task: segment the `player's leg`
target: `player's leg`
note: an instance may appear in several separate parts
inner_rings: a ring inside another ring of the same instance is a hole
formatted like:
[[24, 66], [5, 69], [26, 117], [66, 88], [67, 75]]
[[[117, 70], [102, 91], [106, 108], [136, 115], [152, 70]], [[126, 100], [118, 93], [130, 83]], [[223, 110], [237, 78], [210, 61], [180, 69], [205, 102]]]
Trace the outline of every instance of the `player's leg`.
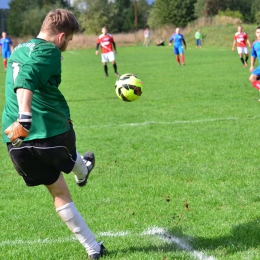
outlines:
[[2, 52], [3, 64], [5, 71], [7, 68], [7, 52], [2, 50]]
[[115, 75], [118, 76], [119, 76], [119, 74], [117, 70], [117, 65], [115, 59], [115, 53], [113, 52], [109, 52], [108, 54], [108, 58], [111, 63], [112, 63], [114, 70]]
[[237, 47], [238, 54], [240, 58], [240, 61], [242, 62], [243, 66], [245, 62], [243, 56], [243, 48], [241, 47]]
[[245, 47], [243, 48], [243, 52], [245, 56], [245, 60], [244, 65], [245, 67], [248, 66], [248, 57], [249, 59], [248, 49], [249, 48]]
[[185, 63], [184, 50], [182, 46], [180, 47], [179, 48], [179, 52], [181, 60], [182, 65], [185, 65]]
[[105, 77], [108, 77], [108, 71], [107, 62], [103, 62], [103, 66], [105, 74]]
[[108, 77], [108, 68], [107, 66], [108, 58], [106, 53], [103, 54], [102, 52], [101, 57], [102, 61], [105, 74], [105, 77]]
[[63, 221], [84, 247], [89, 255], [90, 259], [98, 259], [103, 253], [104, 249], [103, 245], [101, 245], [97, 242], [95, 237], [80, 214], [77, 210], [71, 198], [69, 190], [67, 185], [61, 173], [58, 179], [55, 183], [49, 185], [45, 185], [53, 198], [54, 204], [56, 211]]
[[[93, 255], [92, 259], [97, 259], [100, 255], [99, 253], [104, 250], [103, 246], [98, 244], [93, 235], [80, 215], [73, 204], [67, 185], [61, 173], [61, 169], [65, 172], [70, 172], [75, 163], [70, 152], [75, 145], [75, 134], [72, 128], [71, 130], [63, 134], [48, 139], [38, 140], [37, 139], [36, 146], [34, 141], [23, 142], [19, 148], [13, 147], [11, 143], [8, 146], [9, 155], [18, 174], [22, 176], [27, 186], [35, 186], [43, 184], [47, 187], [53, 198], [56, 210], [62, 219], [86, 249], [89, 255]], [[63, 140], [63, 146], [59, 145], [61, 140]], [[57, 144], [54, 147], [53, 144]], [[49, 146], [52, 149], [48, 149]]]
[[179, 52], [178, 48], [174, 47], [174, 52], [176, 60], [178, 64], [179, 65], [180, 65], [180, 61]]
[[95, 157], [93, 153], [89, 151], [90, 152], [86, 152], [84, 156], [81, 156], [76, 150], [76, 158], [74, 166], [72, 170], [73, 173], [75, 177], [75, 180], [78, 186], [82, 187], [86, 185], [87, 181], [88, 178], [90, 173], [93, 169], [95, 165]]
[[260, 91], [260, 80], [259, 82], [260, 74], [260, 67], [259, 67], [254, 70], [252, 72], [249, 78], [249, 80], [254, 88], [255, 88]]

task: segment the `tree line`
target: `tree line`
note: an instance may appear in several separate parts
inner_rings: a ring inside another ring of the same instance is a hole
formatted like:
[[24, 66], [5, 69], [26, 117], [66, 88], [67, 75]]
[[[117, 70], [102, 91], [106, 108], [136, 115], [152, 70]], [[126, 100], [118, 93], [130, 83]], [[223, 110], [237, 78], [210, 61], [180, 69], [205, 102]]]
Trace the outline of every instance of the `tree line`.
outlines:
[[38, 34], [41, 25], [46, 13], [50, 10], [58, 8], [65, 8], [74, 12], [80, 24], [82, 34], [99, 34], [103, 26], [107, 26], [109, 32], [114, 33], [130, 32], [136, 30], [148, 27], [153, 28], [159, 28], [165, 25], [184, 27], [190, 22], [201, 17], [211, 17], [218, 14], [223, 15], [230, 16], [234, 18], [240, 18], [242, 22], [251, 23], [260, 23], [260, 0], [155, 0], [151, 6], [144, 0], [74, 0], [72, 6], [69, 0], [11, 0], [9, 4], [10, 8], [5, 14], [4, 18], [8, 33], [10, 35], [17, 37], [34, 36]]

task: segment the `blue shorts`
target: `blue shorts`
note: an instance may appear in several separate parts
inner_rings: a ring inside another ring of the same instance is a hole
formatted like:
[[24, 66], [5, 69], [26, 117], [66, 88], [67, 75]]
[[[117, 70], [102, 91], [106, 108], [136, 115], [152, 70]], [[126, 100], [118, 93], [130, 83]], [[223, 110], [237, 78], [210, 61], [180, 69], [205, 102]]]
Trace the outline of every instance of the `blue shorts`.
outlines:
[[174, 45], [174, 54], [177, 55], [185, 53], [184, 52], [183, 46], [181, 46], [175, 47]]
[[260, 66], [258, 67], [257, 68], [253, 70], [251, 74], [256, 75], [260, 78]]
[[9, 51], [3, 51], [2, 49], [2, 58], [5, 59], [9, 58], [11, 54], [11, 52]]

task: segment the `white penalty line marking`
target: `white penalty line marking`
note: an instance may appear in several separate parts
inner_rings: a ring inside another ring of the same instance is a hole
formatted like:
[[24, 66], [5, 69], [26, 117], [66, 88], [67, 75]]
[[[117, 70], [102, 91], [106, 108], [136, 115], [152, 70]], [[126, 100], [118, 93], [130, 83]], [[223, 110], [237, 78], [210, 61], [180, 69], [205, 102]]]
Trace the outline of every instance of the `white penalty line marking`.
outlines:
[[[196, 259], [203, 260], [218, 260], [212, 256], [208, 256], [202, 252], [194, 250], [188, 243], [186, 240], [176, 237], [170, 234], [163, 228], [156, 227], [153, 227], [149, 228], [140, 234], [136, 234], [139, 236], [156, 236], [168, 243], [171, 243], [176, 245], [183, 250], [189, 253], [195, 257]], [[32, 240], [8, 240], [0, 242], [0, 246], [9, 246], [16, 245], [14, 246], [25, 244], [29, 245], [34, 244], [54, 244], [68, 242], [76, 241], [77, 239], [71, 236], [66, 238], [50, 239], [51, 238]], [[122, 232], [114, 232], [110, 231], [108, 232], [101, 232], [97, 234], [97, 236], [106, 237], [124, 237], [130, 235], [135, 235], [128, 231]]]
[[75, 126], [74, 124], [74, 128], [100, 128], [119, 127], [131, 127], [153, 125], [172, 125], [189, 124], [204, 123], [211, 122], [230, 121], [236, 121], [249, 120], [253, 120], [260, 119], [260, 117], [243, 118], [235, 117], [233, 117], [228, 118], [215, 118], [211, 119], [193, 120], [178, 120], [170, 122], [154, 121], [149, 121], [136, 123], [120, 124], [116, 124], [96, 125], [89, 125], [88, 127], [80, 126]]

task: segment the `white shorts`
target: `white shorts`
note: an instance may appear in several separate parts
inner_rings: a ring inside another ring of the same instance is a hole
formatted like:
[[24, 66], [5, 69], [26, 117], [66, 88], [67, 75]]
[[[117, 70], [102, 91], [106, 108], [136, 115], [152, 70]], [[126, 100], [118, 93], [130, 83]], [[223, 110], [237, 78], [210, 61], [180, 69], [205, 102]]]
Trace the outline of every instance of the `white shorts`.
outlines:
[[115, 60], [115, 55], [113, 51], [112, 52], [104, 53], [102, 53], [101, 58], [102, 58], [102, 62], [105, 62], [110, 61], [111, 62]]
[[238, 54], [248, 54], [248, 48], [246, 47], [237, 47]]

